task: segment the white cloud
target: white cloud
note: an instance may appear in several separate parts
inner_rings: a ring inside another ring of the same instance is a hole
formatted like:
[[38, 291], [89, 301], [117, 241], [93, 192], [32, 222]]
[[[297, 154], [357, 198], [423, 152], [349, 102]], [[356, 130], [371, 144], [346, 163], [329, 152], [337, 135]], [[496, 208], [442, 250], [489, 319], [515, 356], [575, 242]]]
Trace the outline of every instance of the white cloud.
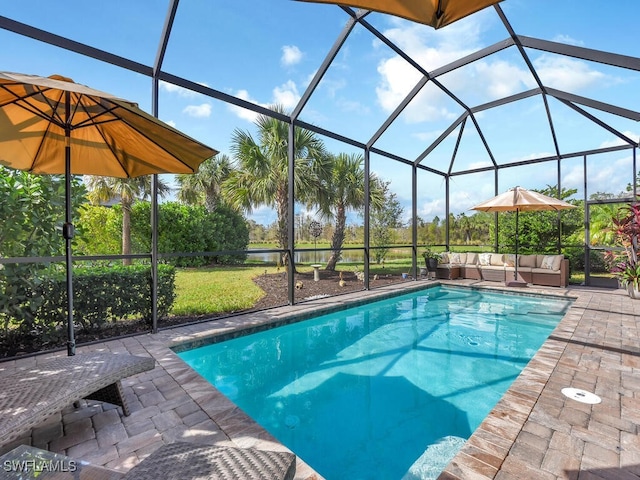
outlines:
[[544, 54], [532, 61], [543, 84], [553, 88], [570, 92], [574, 92], [588, 88], [601, 83], [605, 80], [613, 81], [614, 79], [596, 70], [590, 68], [586, 62], [566, 57], [548, 55]]
[[327, 94], [330, 98], [336, 98], [338, 92], [346, 88], [348, 84], [345, 78], [328, 78], [325, 76], [320, 84], [321, 88], [325, 90]]
[[199, 105], [190, 105], [184, 108], [183, 112], [190, 116], [197, 118], [206, 118], [210, 116], [212, 109], [211, 105], [207, 103], [204, 103]]
[[[478, 50], [483, 46], [480, 40], [483, 19], [475, 15], [438, 31], [422, 26], [401, 21], [393, 22], [399, 26], [383, 32], [426, 70], [431, 71]], [[504, 56], [493, 55], [443, 75], [439, 80], [462, 101], [470, 102], [471, 107], [536, 87], [535, 80], [523, 63], [513, 63]], [[532, 60], [543, 83], [551, 87], [575, 93], [596, 86], [617, 84], [620, 80], [594, 69], [586, 62], [571, 58], [546, 54], [541, 54]], [[376, 90], [378, 103], [386, 113], [392, 112], [423, 76], [419, 72], [400, 57], [394, 56], [380, 60], [377, 68], [379, 80]], [[403, 112], [403, 119], [410, 123], [455, 119], [461, 112], [457, 104], [438, 88], [428, 83]], [[557, 40], [573, 44], [580, 43], [567, 36], [558, 36]]]
[[441, 198], [435, 198], [421, 203], [418, 207], [418, 216], [424, 220], [431, 221], [436, 215], [441, 219], [445, 218], [446, 206], [445, 200]]
[[[268, 108], [275, 104], [282, 105], [287, 110], [293, 109], [298, 103], [300, 96], [295, 82], [290, 80], [280, 86], [274, 88], [272, 92], [272, 100], [268, 103], [261, 103], [251, 97], [250, 93], [246, 90], [240, 90], [235, 93], [236, 97], [246, 101], [263, 107]], [[251, 110], [245, 109], [228, 103], [228, 109], [238, 117], [253, 123], [259, 115]]]
[[433, 131], [419, 132], [412, 135], [415, 138], [420, 141], [424, 143], [429, 142], [429, 144], [436, 140], [443, 132], [439, 130], [437, 130]]
[[[529, 154], [522, 156], [511, 158], [507, 160], [509, 163], [517, 163], [517, 162], [543, 158], [556, 156], [556, 152], [546, 151], [540, 151], [538, 152], [533, 152]], [[500, 163], [504, 163], [504, 159], [503, 161]]]
[[297, 104], [300, 99], [300, 95], [298, 92], [295, 82], [289, 80], [284, 84], [278, 87], [275, 87], [273, 91], [273, 103], [282, 105], [287, 110], [294, 108]]
[[159, 84], [160, 89], [169, 93], [174, 93], [182, 97], [192, 97], [196, 95], [196, 93], [192, 91], [170, 83], [164, 81], [160, 81]]
[[[227, 106], [229, 110], [233, 113], [239, 118], [253, 123], [257, 119], [258, 114], [250, 110], [233, 105], [229, 103]], [[249, 92], [246, 90], [239, 90], [235, 95], [236, 97], [241, 99], [252, 103], [259, 104], [257, 101], [251, 98]]]
[[489, 155], [485, 155], [488, 157], [486, 159], [473, 161], [469, 163], [467, 167], [465, 169], [471, 170], [475, 169], [479, 169], [493, 166], [493, 164], [488, 156]]
[[568, 35], [564, 34], [557, 34], [553, 39], [553, 41], [570, 45], [579, 46], [584, 46], [584, 42], [573, 38]]
[[351, 113], [356, 113], [361, 116], [370, 114], [371, 110], [368, 106], [357, 101], [342, 98], [337, 100], [337, 105], [341, 111]]
[[[404, 23], [401, 28], [395, 28], [385, 32], [393, 41], [427, 71], [432, 71], [455, 60], [470, 54], [480, 48], [481, 22], [474, 16], [438, 31], [416, 24]], [[378, 102], [386, 112], [392, 112], [417, 83], [423, 75], [400, 57], [394, 56], [383, 60], [378, 65], [380, 80], [376, 91]], [[484, 67], [479, 71], [473, 66], [446, 74], [446, 87], [453, 91], [476, 91], [480, 88], [487, 89], [490, 84], [500, 92], [516, 90], [514, 85], [522, 76], [519, 71], [514, 80], [513, 69], [508, 69], [506, 65], [498, 64], [496, 69], [491, 68], [491, 64], [485, 63]], [[458, 107], [444, 92], [428, 83], [405, 110], [405, 120], [412, 123], [425, 121], [452, 120], [460, 114]], [[496, 84], [490, 77], [500, 74], [508, 74], [509, 83]]]
[[[624, 145], [628, 145], [628, 143], [618, 137], [613, 137], [612, 139], [604, 142], [600, 146], [600, 148], [606, 148], [616, 146]], [[620, 132], [630, 139], [638, 143], [640, 140], [640, 134], [629, 131]]]
[[[160, 81], [159, 84], [160, 89], [164, 91], [169, 93], [178, 95], [179, 97], [188, 98], [193, 98], [201, 94], [170, 83], [164, 81]], [[205, 86], [209, 86], [205, 83], [201, 82], [198, 84]]]
[[[600, 192], [606, 192], [617, 193], [623, 191], [628, 183], [632, 182], [632, 156], [626, 152], [620, 152], [621, 157], [611, 162], [608, 156], [606, 162], [598, 162], [598, 167], [588, 169], [588, 176], [589, 194]], [[573, 168], [563, 173], [562, 182], [563, 186], [581, 186], [584, 181], [584, 174], [582, 164], [574, 164]], [[597, 159], [598, 155], [589, 158]]]
[[392, 112], [415, 85], [420, 78], [420, 74], [416, 70], [409, 66], [401, 58], [394, 57], [379, 63], [377, 70], [381, 77], [379, 86], [375, 88], [379, 103], [386, 112]]
[[[507, 96], [512, 95], [525, 89], [530, 89], [536, 86], [533, 78], [529, 72], [522, 69], [511, 63], [501, 60], [495, 61], [486, 61], [476, 62], [474, 66], [479, 78], [474, 79], [477, 84], [481, 85], [485, 93], [489, 100], [493, 100]], [[470, 89], [471, 85], [464, 85]]]
[[176, 122], [172, 120], [167, 120], [169, 121], [165, 121], [163, 122], [169, 125], [174, 128], [176, 128]]
[[303, 54], [297, 46], [293, 45], [286, 45], [282, 47], [281, 65], [286, 66], [291, 66], [297, 64], [302, 60]]
[[308, 85], [310, 85], [317, 72], [317, 69], [308, 75], [304, 81], [304, 85], [305, 89]]

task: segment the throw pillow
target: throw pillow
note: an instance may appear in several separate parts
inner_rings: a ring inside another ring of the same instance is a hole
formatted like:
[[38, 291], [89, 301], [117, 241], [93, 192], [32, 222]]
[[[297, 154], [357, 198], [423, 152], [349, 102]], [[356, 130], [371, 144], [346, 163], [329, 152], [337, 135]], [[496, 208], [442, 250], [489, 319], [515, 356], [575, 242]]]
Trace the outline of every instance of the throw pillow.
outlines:
[[461, 262], [461, 257], [460, 253], [454, 252], [449, 254], [449, 263], [454, 264], [460, 264]]
[[515, 265], [515, 254], [505, 254], [504, 259], [504, 266], [507, 267], [514, 267]]
[[554, 255], [545, 255], [542, 261], [541, 266], [540, 268], [545, 269], [553, 270], [555, 257]]
[[554, 255], [553, 270], [560, 270], [562, 261], [564, 260], [564, 255], [560, 254], [561, 255]]
[[440, 257], [438, 263], [441, 264], [448, 264], [449, 262], [449, 256], [448, 252], [444, 252], [440, 254]]
[[484, 266], [488, 266], [490, 265], [491, 257], [491, 253], [482, 253], [479, 255], [479, 259], [480, 265]]
[[536, 255], [534, 254], [532, 255], [523, 255], [519, 256], [519, 266], [535, 268], [536, 266]]
[[503, 254], [496, 253], [492, 253], [491, 256], [490, 266], [504, 266], [504, 263]]

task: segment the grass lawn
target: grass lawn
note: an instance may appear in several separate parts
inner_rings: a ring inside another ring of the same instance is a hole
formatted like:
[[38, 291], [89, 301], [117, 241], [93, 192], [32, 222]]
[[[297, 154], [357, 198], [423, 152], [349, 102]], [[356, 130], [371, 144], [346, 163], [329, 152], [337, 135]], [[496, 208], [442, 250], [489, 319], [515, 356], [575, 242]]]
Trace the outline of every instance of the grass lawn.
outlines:
[[[196, 268], [179, 268], [176, 272], [176, 292], [177, 296], [170, 314], [179, 316], [221, 313], [237, 311], [251, 308], [258, 300], [264, 296], [264, 292], [251, 280], [257, 276], [265, 274], [273, 274], [284, 271], [272, 265], [259, 265], [223, 266]], [[393, 274], [398, 275], [404, 272], [409, 272], [411, 264], [410, 259], [398, 259], [385, 262], [384, 266], [373, 263], [370, 267], [370, 274]], [[338, 263], [336, 270], [348, 271], [363, 270], [363, 264]], [[309, 272], [313, 271], [312, 267], [305, 265], [296, 265], [299, 272]]]
[[223, 266], [212, 268], [194, 268], [176, 269], [176, 300], [171, 311], [172, 315], [192, 315], [229, 312], [250, 308], [265, 294], [251, 279], [265, 271], [264, 267], [234, 266]]

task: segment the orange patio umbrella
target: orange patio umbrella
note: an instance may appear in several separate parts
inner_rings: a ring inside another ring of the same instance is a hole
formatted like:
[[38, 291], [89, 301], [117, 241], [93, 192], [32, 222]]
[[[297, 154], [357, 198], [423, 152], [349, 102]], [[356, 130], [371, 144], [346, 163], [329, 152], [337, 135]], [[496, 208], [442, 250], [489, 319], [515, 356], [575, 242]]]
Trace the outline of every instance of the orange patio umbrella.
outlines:
[[561, 200], [516, 186], [508, 191], [494, 197], [473, 207], [473, 210], [488, 212], [497, 212], [516, 211], [516, 228], [515, 265], [514, 282], [506, 282], [514, 286], [520, 283], [517, 279], [519, 237], [518, 220], [518, 215], [520, 211], [538, 211], [561, 210], [575, 208], [575, 206]]
[[68, 301], [68, 354], [74, 355], [72, 268], [71, 241], [74, 229], [71, 220], [71, 175], [82, 174], [126, 178], [151, 174], [196, 172], [201, 162], [219, 153], [191, 138], [143, 111], [134, 103], [74, 82], [70, 79], [57, 75], [45, 77], [0, 71], [0, 165], [40, 174], [65, 174], [66, 212], [63, 230], [66, 246], [67, 289]]
[[445, 26], [492, 5], [502, 0], [348, 0], [344, 1], [328, 0], [301, 0], [317, 3], [327, 3], [345, 5], [388, 14], [404, 18], [412, 21], [429, 25], [437, 29]]

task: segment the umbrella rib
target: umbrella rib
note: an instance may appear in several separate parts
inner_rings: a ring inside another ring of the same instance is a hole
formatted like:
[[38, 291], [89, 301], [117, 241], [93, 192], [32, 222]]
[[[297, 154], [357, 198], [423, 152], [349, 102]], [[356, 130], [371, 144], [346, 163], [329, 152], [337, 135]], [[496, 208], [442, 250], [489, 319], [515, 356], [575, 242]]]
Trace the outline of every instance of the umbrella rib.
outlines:
[[[5, 85], [0, 85], [1, 88], [14, 96], [14, 100], [1, 105], [3, 107], [12, 103], [21, 108], [43, 119], [53, 123], [64, 129], [66, 125], [64, 121], [58, 114], [58, 110], [61, 100], [59, 100], [54, 103], [43, 93], [53, 89], [40, 89], [36, 85], [37, 91], [24, 96], [19, 96]], [[101, 123], [107, 123], [118, 119], [110, 119], [102, 121], [97, 121], [94, 119], [112, 112], [118, 107], [113, 107], [105, 109], [96, 115], [92, 116], [86, 108], [81, 104], [80, 99], [86, 97], [94, 101], [97, 106], [101, 103], [93, 97], [88, 95], [80, 95], [71, 114], [72, 119], [80, 107], [83, 106], [83, 111], [90, 117], [75, 125], [68, 125], [72, 129], [82, 128], [89, 124], [93, 125]], [[41, 94], [45, 102], [52, 111], [52, 115], [46, 114], [34, 104], [27, 100], [39, 94]]]
[[[0, 106], [1, 107], [3, 107], [12, 103], [16, 103], [16, 101], [27, 98], [29, 98], [41, 92], [42, 91], [38, 91], [33, 93], [22, 95], [17, 95], [12, 89], [8, 88], [7, 89], [7, 84], [0, 84], [0, 88], [1, 88], [15, 98], [15, 101], [10, 101], [1, 105]], [[14, 84], [9, 84], [12, 85]]]
[[59, 119], [59, 123], [64, 129], [67, 124], [66, 121], [61, 118], [58, 114], [58, 108], [62, 102], [61, 99], [61, 95], [55, 103], [52, 103], [50, 99], [44, 93], [52, 89], [42, 89], [39, 87], [37, 87], [41, 94], [44, 99], [45, 103], [52, 109], [52, 113], [51, 120], [55, 122], [56, 118]]
[[[117, 119], [121, 122], [127, 125], [138, 133], [142, 135], [152, 143], [173, 157], [182, 164], [186, 166], [191, 170], [194, 171], [194, 169], [165, 148], [160, 145], [147, 136], [140, 130], [120, 116], [115, 112], [120, 108], [125, 108], [115, 102], [113, 107], [101, 113], [102, 114], [111, 113], [117, 118], [99, 122], [93, 122], [93, 120], [99, 116], [90, 117], [85, 123], [91, 121], [91, 124], [87, 125], [82, 125], [83, 129], [89, 126], [96, 126], [108, 123]], [[96, 130], [103, 140], [105, 145], [108, 145], [115, 159], [120, 166], [126, 178], [131, 178], [125, 166], [104, 135], [102, 130], [96, 127]], [[141, 160], [141, 159], [137, 159], [139, 163], [148, 163]], [[125, 109], [135, 114], [136, 111]], [[75, 128], [79, 128], [77, 125]]]
[[[112, 153], [114, 158], [122, 170], [125, 178], [131, 178], [127, 170], [119, 157], [112, 147], [110, 142], [107, 141], [107, 139], [100, 128], [96, 128], [96, 132], [100, 135], [105, 145], [109, 146], [109, 150]], [[97, 118], [99, 115], [92, 117], [89, 114], [84, 105], [82, 107], [85, 112], [90, 117], [83, 123], [92, 122], [89, 124], [83, 125], [77, 128], [86, 128], [89, 126], [97, 126], [109, 122], [93, 122], [93, 119]], [[113, 112], [114, 108], [109, 110], [109, 112]], [[108, 112], [103, 111], [100, 115]], [[123, 121], [123, 119], [121, 118], [118, 120]]]
[[[1, 106], [3, 107], [10, 104], [13, 104], [45, 120], [53, 123], [64, 129], [64, 123], [61, 118], [57, 114], [57, 107], [60, 103], [60, 101], [57, 102], [55, 106], [51, 104], [49, 99], [44, 94], [44, 90], [39, 89], [35, 92], [24, 96], [19, 96], [10, 89], [9, 89], [4, 85], [0, 85], [5, 91], [14, 96], [15, 100], [4, 104]], [[46, 103], [52, 109], [52, 115], [48, 115], [36, 106], [28, 101], [33, 97], [41, 93]]]
[[[117, 108], [116, 106], [108, 108], [103, 107], [103, 110], [99, 113], [92, 116], [87, 109], [85, 105], [81, 105], [79, 100], [76, 106], [76, 110], [81, 107], [86, 114], [88, 118], [77, 124], [72, 127], [75, 129], [84, 128], [88, 126], [93, 126], [108, 123], [114, 121], [123, 120], [114, 114], [115, 118], [111, 118], [104, 120], [95, 120], [100, 117], [114, 112]], [[96, 105], [102, 105], [99, 100], [91, 96], [83, 95], [84, 96], [91, 99]]]
[[29, 170], [31, 172], [34, 170], [40, 156], [40, 152], [41, 152], [44, 144], [47, 137], [46, 132], [47, 134], [50, 130], [50, 129], [52, 122], [49, 122], [45, 130], [46, 134], [41, 136], [42, 139], [38, 145], [37, 151], [35, 152], [34, 159]]
[[[190, 165], [174, 154], [166, 148], [155, 141], [149, 137], [145, 135], [148, 140], [159, 148], [173, 157], [180, 163], [185, 166], [190, 170], [195, 173], [196, 169], [195, 169]], [[136, 126], [132, 124], [125, 119], [121, 117], [121, 121], [137, 132], [144, 135], [144, 133]], [[205, 146], [200, 142], [187, 136], [181, 132], [177, 130], [173, 129], [174, 132], [182, 137], [187, 140]], [[119, 107], [124, 109], [139, 117], [145, 118], [146, 117], [139, 112], [143, 111], [139, 111], [128, 109], [116, 103]], [[152, 119], [157, 122], [160, 123], [160, 122], [156, 117], [148, 116], [148, 118]]]
[[63, 129], [65, 128], [65, 124], [61, 120], [57, 118], [57, 115], [53, 116], [48, 115], [44, 113], [36, 107], [31, 104], [27, 102], [16, 102], [16, 105], [25, 110], [45, 120], [50, 123], [58, 126]]

